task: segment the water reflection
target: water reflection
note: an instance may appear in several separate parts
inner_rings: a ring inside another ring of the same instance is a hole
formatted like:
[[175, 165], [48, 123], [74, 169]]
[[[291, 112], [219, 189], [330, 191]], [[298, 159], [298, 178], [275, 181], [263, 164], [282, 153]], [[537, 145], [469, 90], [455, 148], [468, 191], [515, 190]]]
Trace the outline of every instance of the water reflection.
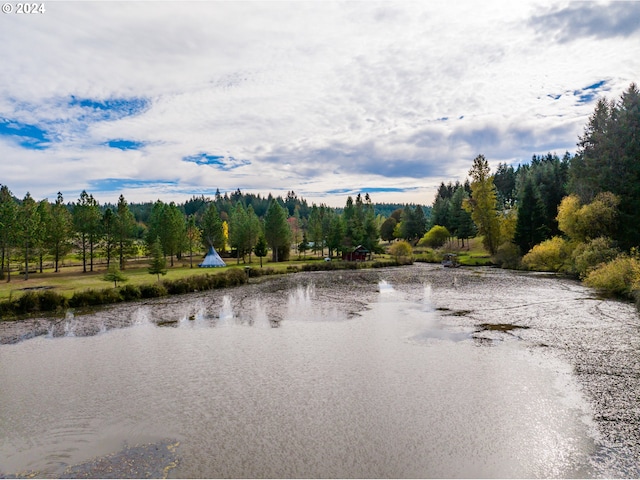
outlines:
[[[570, 365], [547, 349], [533, 348], [541, 327], [513, 330], [486, 298], [496, 286], [467, 277], [456, 284], [439, 270], [407, 269], [400, 272], [418, 272], [409, 278], [397, 274], [371, 281], [356, 272], [338, 287], [333, 276], [323, 285], [321, 276], [300, 276], [296, 283], [281, 283], [184, 297], [176, 301], [115, 309], [130, 328], [111, 329], [97, 336], [42, 338], [0, 347], [0, 405], [0, 453], [2, 473], [35, 471], [41, 476], [59, 476], [70, 466], [123, 449], [123, 445], [149, 444], [170, 438], [180, 443], [180, 463], [169, 474], [178, 477], [609, 477], [625, 462], [616, 449], [604, 455], [591, 404], [586, 399]], [[558, 297], [558, 282], [525, 277], [522, 287], [509, 278], [515, 304], [500, 305], [511, 313], [512, 327], [534, 317], [530, 298], [520, 292], [536, 290], [536, 299]], [[535, 310], [549, 324], [563, 319], [555, 309], [572, 304], [567, 315], [590, 314], [591, 305], [579, 306], [583, 291], [559, 290], [563, 300]], [[111, 325], [105, 311], [95, 315], [95, 325]], [[478, 338], [491, 339], [488, 349]]]

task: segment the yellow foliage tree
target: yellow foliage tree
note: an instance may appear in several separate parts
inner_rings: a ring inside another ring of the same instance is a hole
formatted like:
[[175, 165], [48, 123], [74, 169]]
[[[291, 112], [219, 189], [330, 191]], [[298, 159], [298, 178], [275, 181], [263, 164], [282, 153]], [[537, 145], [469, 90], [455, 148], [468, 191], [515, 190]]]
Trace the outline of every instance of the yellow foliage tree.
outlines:
[[396, 261], [399, 257], [410, 257], [413, 252], [411, 245], [406, 241], [402, 240], [395, 243], [389, 248], [389, 253], [396, 257]]
[[531, 270], [542, 271], [554, 271], [552, 272], [567, 271], [570, 267], [571, 254], [573, 249], [571, 243], [560, 237], [556, 236], [535, 246], [523, 257], [522, 262], [524, 266]]
[[229, 228], [228, 223], [226, 220], [222, 222], [223, 241], [223, 245], [224, 245], [223, 251], [227, 251], [229, 244], [228, 246], [229, 236]]

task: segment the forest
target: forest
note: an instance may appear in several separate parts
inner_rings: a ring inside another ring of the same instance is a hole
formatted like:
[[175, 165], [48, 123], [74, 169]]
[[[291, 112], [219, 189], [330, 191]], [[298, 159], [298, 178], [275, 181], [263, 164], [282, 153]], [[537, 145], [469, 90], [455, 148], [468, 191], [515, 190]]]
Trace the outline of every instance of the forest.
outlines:
[[213, 246], [222, 254], [244, 262], [254, 254], [263, 257], [270, 251], [274, 262], [289, 260], [291, 244], [299, 251], [333, 255], [362, 244], [372, 252], [381, 252], [379, 245], [380, 226], [384, 220], [383, 212], [393, 210], [398, 221], [403, 217], [408, 225], [417, 211], [421, 220], [410, 229], [403, 229], [407, 239], [418, 238], [424, 232], [429, 208], [413, 205], [373, 204], [368, 194], [348, 197], [344, 208], [331, 208], [325, 205], [310, 205], [291, 190], [285, 198], [242, 193], [239, 189], [230, 194], [217, 191], [214, 198], [195, 196], [181, 204], [160, 201], [130, 205], [121, 194], [117, 204], [100, 204], [90, 193], [83, 191], [75, 202], [67, 202], [59, 192], [53, 204], [46, 199], [35, 201], [28, 192], [23, 199], [15, 198], [7, 185], [1, 185], [0, 193], [0, 277], [10, 282], [12, 271], [24, 272], [25, 278], [33, 271], [43, 271], [45, 262], [50, 262], [57, 273], [69, 256], [82, 262], [83, 271], [94, 271], [98, 262], [124, 270], [129, 259], [153, 254], [156, 241], [170, 264], [188, 254], [190, 262]]
[[214, 197], [195, 196], [181, 204], [160, 201], [130, 205], [121, 194], [117, 204], [102, 204], [84, 190], [74, 202], [66, 202], [60, 193], [52, 204], [47, 199], [36, 201], [28, 192], [22, 200], [14, 197], [6, 184], [0, 187], [0, 276], [10, 282], [12, 271], [23, 272], [27, 279], [30, 271], [42, 270], [45, 260], [57, 271], [71, 254], [81, 261], [84, 271], [93, 271], [97, 261], [125, 269], [128, 259], [160, 251], [172, 263], [186, 255], [191, 259], [206, 252], [210, 245], [240, 263], [253, 255], [263, 257], [270, 253], [272, 261], [288, 261], [292, 246], [300, 253], [334, 256], [360, 245], [372, 252], [384, 252], [381, 243], [404, 239], [408, 244], [436, 248], [479, 237], [494, 264], [502, 267], [561, 272], [579, 277], [591, 286], [626, 296], [639, 289], [640, 257], [637, 248], [640, 242], [640, 106], [637, 86], [633, 84], [617, 99], [599, 99], [578, 141], [576, 155], [534, 154], [529, 162], [514, 166], [501, 162], [493, 173], [486, 158], [480, 154], [473, 161], [467, 180], [440, 184], [433, 205], [374, 204], [368, 193], [347, 198], [343, 209], [311, 204], [289, 191], [285, 198], [242, 193], [239, 189], [230, 194], [217, 191]]
[[500, 163], [493, 175], [483, 154], [476, 157], [469, 172], [470, 183], [441, 184], [432, 208], [432, 224], [444, 227], [450, 235], [460, 237], [460, 228], [467, 235], [467, 219], [460, 223], [464, 211], [471, 215], [473, 228], [482, 236], [484, 246], [496, 264], [503, 267], [558, 272], [574, 275], [584, 280], [587, 285], [615, 294], [638, 297], [640, 286], [640, 128], [640, 104], [637, 86], [632, 83], [619, 99], [599, 99], [577, 144], [578, 148], [574, 157], [566, 152], [561, 159], [556, 154], [534, 155], [529, 163], [515, 166]]

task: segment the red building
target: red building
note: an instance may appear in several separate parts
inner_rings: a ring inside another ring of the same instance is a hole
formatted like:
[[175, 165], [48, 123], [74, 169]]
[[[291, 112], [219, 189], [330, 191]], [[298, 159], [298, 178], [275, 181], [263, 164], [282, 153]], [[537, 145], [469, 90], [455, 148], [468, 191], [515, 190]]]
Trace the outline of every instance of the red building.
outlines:
[[344, 252], [343, 250], [342, 256], [342, 260], [347, 261], [363, 261], [371, 259], [371, 252], [367, 249], [361, 245], [358, 245], [353, 251], [349, 252]]

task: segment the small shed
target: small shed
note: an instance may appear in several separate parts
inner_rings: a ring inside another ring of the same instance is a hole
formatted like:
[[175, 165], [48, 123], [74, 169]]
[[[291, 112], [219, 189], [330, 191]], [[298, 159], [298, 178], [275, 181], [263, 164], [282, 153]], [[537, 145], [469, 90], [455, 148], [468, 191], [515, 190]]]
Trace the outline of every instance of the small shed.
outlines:
[[342, 256], [342, 260], [347, 261], [363, 261], [371, 259], [371, 253], [368, 249], [361, 245], [356, 246], [352, 251], [343, 251]]

